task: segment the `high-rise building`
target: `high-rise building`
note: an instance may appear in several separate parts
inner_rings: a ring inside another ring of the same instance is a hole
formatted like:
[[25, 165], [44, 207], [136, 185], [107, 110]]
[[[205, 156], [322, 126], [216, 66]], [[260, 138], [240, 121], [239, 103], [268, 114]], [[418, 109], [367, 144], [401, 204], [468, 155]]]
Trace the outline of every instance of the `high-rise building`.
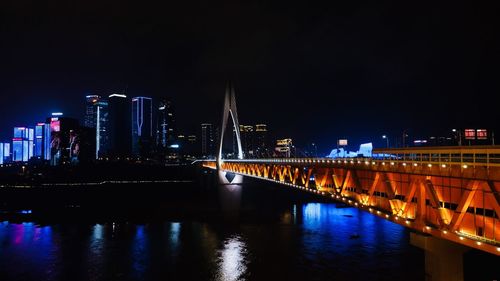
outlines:
[[33, 156], [34, 140], [34, 129], [25, 127], [14, 127], [14, 134], [12, 142], [13, 152], [13, 162], [26, 162]]
[[10, 143], [0, 143], [0, 165], [2, 165], [8, 161], [10, 156]]
[[107, 155], [109, 148], [109, 135], [108, 128], [109, 124], [108, 109], [108, 100], [98, 95], [86, 95], [86, 112], [84, 126], [90, 128], [95, 128], [96, 132], [96, 159], [104, 155]]
[[77, 119], [64, 117], [59, 117], [63, 114], [53, 114], [53, 117], [49, 117], [46, 122], [49, 126], [50, 130], [50, 159], [51, 165], [59, 165], [63, 161], [69, 159], [70, 155], [70, 134], [73, 132], [77, 132], [80, 128], [79, 123]]
[[109, 114], [109, 126], [108, 130], [109, 132], [109, 154], [115, 157], [125, 157], [130, 155], [131, 145], [131, 133], [132, 129], [131, 120], [130, 98], [129, 100], [125, 94], [112, 94], [108, 96]]
[[152, 98], [146, 97], [133, 97], [132, 100], [132, 155], [137, 156], [146, 157], [150, 155], [151, 151], [151, 146], [153, 138], [153, 122], [152, 115], [153, 111], [152, 102]]
[[170, 146], [174, 145], [176, 141], [175, 134], [175, 121], [172, 103], [170, 99], [164, 98], [160, 100], [158, 107], [158, 115], [156, 135], [156, 145], [160, 151], [166, 152]]
[[267, 145], [267, 135], [268, 133], [266, 124], [256, 124], [255, 127], [255, 136], [254, 141], [255, 139], [254, 147], [256, 154], [260, 157], [267, 157], [268, 152]]
[[50, 160], [50, 144], [51, 140], [50, 135], [51, 135], [50, 130], [50, 124], [41, 122], [42, 123], [38, 123], [35, 127], [35, 139], [34, 156], [40, 159], [46, 160]]
[[[241, 148], [245, 157], [253, 157], [255, 154], [254, 142], [255, 134], [253, 126], [245, 125], [240, 125], [240, 126]], [[235, 154], [236, 155], [238, 147], [237, 146], [236, 132], [233, 127], [233, 150]]]
[[201, 124], [201, 126], [202, 131], [201, 134], [201, 148], [202, 156], [210, 158], [215, 156], [215, 142], [213, 129], [213, 125], [208, 123]]

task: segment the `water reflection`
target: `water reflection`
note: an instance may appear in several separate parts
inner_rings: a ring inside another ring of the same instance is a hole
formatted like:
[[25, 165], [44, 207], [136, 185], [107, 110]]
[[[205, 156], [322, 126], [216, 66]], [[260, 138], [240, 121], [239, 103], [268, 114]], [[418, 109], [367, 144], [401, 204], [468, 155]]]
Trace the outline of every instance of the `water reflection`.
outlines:
[[104, 229], [105, 225], [97, 224], [92, 227], [92, 232], [89, 243], [89, 255], [88, 259], [89, 267], [88, 265], [89, 279], [92, 280], [100, 280], [104, 266], [104, 262], [105, 248], [106, 241], [104, 235]]
[[221, 207], [223, 211], [231, 213], [237, 213], [240, 209], [241, 203], [242, 185], [226, 184], [224, 185], [219, 185], [218, 192], [219, 190], [220, 201]]
[[334, 204], [328, 204], [310, 203], [304, 205], [302, 209], [303, 213], [303, 226], [305, 233], [303, 240], [304, 253], [311, 261], [318, 262], [316, 253], [321, 252], [326, 257], [334, 259], [336, 255], [341, 255], [345, 256], [354, 250], [355, 254], [363, 253], [373, 255], [400, 249], [402, 244], [407, 244], [404, 234], [405, 232], [404, 227], [379, 218], [373, 215], [355, 208], [344, 208], [338, 207]]
[[132, 250], [131, 254], [132, 262], [132, 271], [135, 278], [139, 280], [143, 280], [146, 272], [147, 267], [149, 264], [148, 256], [149, 258], [148, 240], [148, 236], [145, 232], [145, 225], [137, 225], [136, 228], [135, 236], [132, 243]]
[[174, 222], [170, 224], [170, 235], [169, 239], [170, 247], [172, 250], [172, 254], [173, 256], [177, 256], [179, 247], [179, 238], [181, 230], [181, 224], [177, 222]]
[[18, 280], [20, 276], [24, 280], [35, 280], [41, 276], [48, 280], [52, 280], [58, 273], [57, 265], [59, 254], [59, 244], [53, 240], [52, 227], [48, 226], [38, 226], [32, 223], [10, 224], [12, 223], [4, 222], [0, 224], [0, 280]]
[[242, 239], [238, 236], [234, 236], [229, 238], [224, 241], [224, 247], [221, 251], [220, 256], [217, 263], [219, 268], [218, 276], [217, 280], [223, 281], [244, 280], [243, 276], [247, 269], [247, 264], [248, 262], [245, 257], [247, 252], [246, 246]]

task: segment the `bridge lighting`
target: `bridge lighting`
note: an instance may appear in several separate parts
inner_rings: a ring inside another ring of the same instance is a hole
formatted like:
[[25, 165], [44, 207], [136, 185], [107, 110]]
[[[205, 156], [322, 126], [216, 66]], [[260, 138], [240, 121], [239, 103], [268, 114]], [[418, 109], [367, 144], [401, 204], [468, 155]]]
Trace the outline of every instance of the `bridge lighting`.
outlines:
[[356, 201], [355, 206], [358, 206], [358, 203]]
[[389, 218], [389, 216], [390, 215], [386, 214], [386, 218]]
[[418, 164], [416, 163], [412, 164], [415, 166], [418, 166]]
[[464, 169], [468, 168], [468, 167], [465, 163], [463, 166]]
[[352, 160], [349, 162], [352, 164], [354, 164], [354, 161]]
[[393, 162], [389, 163], [392, 165], [395, 165], [395, 163]]
[[428, 167], [432, 167], [432, 164], [428, 164]]
[[426, 229], [429, 230], [432, 228], [430, 226], [426, 226]]
[[441, 165], [442, 168], [446, 168], [446, 165], [444, 164]]
[[449, 233], [445, 230], [442, 232], [445, 234]]
[[403, 166], [406, 166], [406, 163], [402, 163]]
[[372, 212], [373, 211], [372, 208], [369, 208], [369, 212]]
[[385, 162], [382, 162], [382, 165], [385, 165]]
[[478, 241], [475, 243], [479, 246], [483, 244], [482, 243]]
[[497, 247], [497, 251], [500, 252], [500, 247]]
[[364, 164], [369, 165], [369, 162], [367, 161], [364, 162], [366, 163]]
[[464, 237], [460, 236], [460, 238], [459, 236], [460, 240], [464, 240]]
[[406, 220], [405, 222], [406, 224], [410, 224], [410, 221]]
[[373, 162], [372, 161], [372, 165], [375, 165], [377, 163]]

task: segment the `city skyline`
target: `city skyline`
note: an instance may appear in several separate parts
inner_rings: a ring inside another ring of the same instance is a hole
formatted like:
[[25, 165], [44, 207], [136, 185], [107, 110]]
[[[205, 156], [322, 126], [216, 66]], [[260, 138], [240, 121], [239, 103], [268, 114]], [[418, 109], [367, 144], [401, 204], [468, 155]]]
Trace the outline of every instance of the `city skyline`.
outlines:
[[[280, 138], [291, 137], [299, 143], [314, 142], [326, 150], [335, 146], [337, 138], [344, 136], [362, 141], [368, 137], [381, 135], [398, 136], [406, 129], [434, 134], [456, 128], [486, 128], [498, 131], [498, 114], [494, 103], [490, 102], [500, 90], [496, 81], [499, 58], [495, 51], [499, 47], [491, 8], [458, 4], [451, 7], [440, 3], [432, 6], [396, 3], [358, 6], [348, 3], [331, 3], [325, 6], [291, 4], [285, 8], [276, 4], [234, 3], [208, 9], [176, 2], [172, 7], [122, 5], [119, 10], [107, 2], [96, 8], [91, 5], [71, 9], [62, 5], [31, 7], [15, 3], [7, 4], [2, 11], [2, 28], [0, 33], [5, 43], [0, 46], [1, 71], [0, 92], [10, 100], [1, 108], [7, 118], [0, 120], [0, 129], [40, 121], [51, 111], [64, 111], [68, 116], [83, 117], [80, 97], [89, 94], [107, 95], [126, 90], [128, 95], [158, 97], [168, 95], [176, 101], [178, 126], [192, 132], [203, 122], [218, 122], [225, 81], [234, 81], [242, 122], [250, 124], [267, 123]], [[182, 14], [193, 14], [192, 20], [186, 21]], [[2, 139], [8, 139], [8, 133], [0, 132]]]

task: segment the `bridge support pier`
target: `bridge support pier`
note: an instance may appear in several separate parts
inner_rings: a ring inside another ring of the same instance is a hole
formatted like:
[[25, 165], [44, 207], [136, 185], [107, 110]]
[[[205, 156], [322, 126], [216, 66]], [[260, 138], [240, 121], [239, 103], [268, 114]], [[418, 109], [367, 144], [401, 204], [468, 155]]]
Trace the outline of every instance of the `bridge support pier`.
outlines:
[[467, 247], [442, 239], [426, 235], [414, 233], [410, 233], [410, 243], [414, 246], [421, 248], [425, 251], [425, 281], [464, 281], [463, 270], [463, 255], [468, 249]]

